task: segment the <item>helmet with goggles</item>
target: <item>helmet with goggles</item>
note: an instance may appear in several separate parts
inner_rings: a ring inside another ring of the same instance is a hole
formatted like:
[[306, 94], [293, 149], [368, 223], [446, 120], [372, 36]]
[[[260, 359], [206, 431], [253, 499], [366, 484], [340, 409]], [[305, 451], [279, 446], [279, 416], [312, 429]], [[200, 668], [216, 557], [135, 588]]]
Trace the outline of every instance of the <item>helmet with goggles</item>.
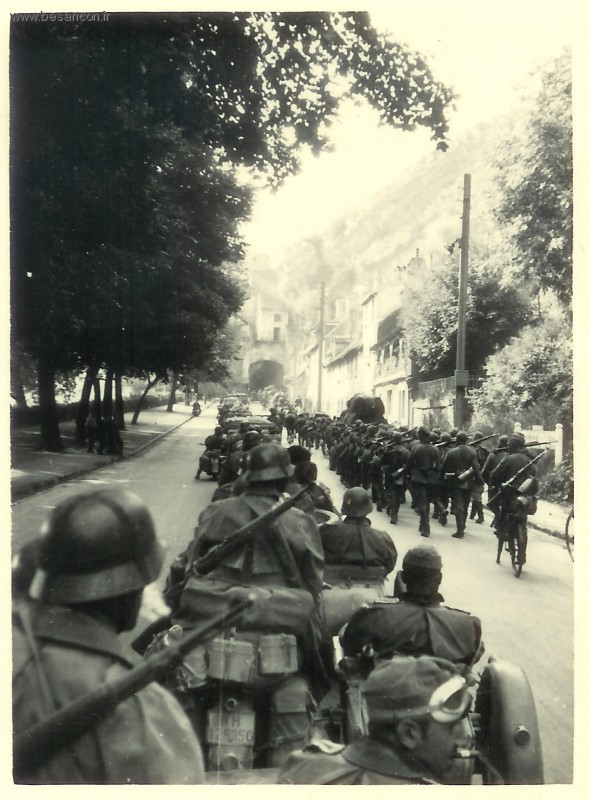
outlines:
[[466, 716], [470, 708], [472, 698], [467, 689], [467, 682], [453, 663], [443, 659], [426, 656], [415, 657], [397, 656], [391, 660], [383, 662], [376, 667], [367, 680], [364, 692], [370, 723], [393, 723], [408, 719], [428, 717], [442, 724], [451, 724]]

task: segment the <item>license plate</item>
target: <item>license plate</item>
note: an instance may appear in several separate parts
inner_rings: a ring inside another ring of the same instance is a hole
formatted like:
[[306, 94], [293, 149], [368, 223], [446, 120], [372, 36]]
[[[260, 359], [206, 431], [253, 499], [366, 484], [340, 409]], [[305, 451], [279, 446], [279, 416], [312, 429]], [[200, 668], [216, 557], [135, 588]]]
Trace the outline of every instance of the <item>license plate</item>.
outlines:
[[210, 744], [228, 745], [229, 744], [251, 744], [254, 740], [255, 715], [252, 713], [240, 713], [220, 712], [210, 710], [208, 716], [207, 741]]

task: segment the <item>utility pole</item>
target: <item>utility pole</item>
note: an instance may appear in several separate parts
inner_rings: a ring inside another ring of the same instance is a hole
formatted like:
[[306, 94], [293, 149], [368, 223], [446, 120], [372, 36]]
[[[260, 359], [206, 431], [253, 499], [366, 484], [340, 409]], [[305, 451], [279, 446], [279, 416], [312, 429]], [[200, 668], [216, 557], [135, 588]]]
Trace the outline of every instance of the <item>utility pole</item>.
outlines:
[[462, 228], [460, 248], [461, 252], [459, 279], [458, 314], [457, 341], [455, 381], [455, 388], [456, 392], [454, 414], [454, 426], [462, 429], [464, 418], [465, 390], [468, 384], [468, 372], [465, 367], [466, 341], [466, 312], [468, 269], [469, 234], [470, 218], [471, 178], [470, 174], [464, 174]]
[[317, 412], [321, 412], [322, 398], [322, 372], [324, 329], [324, 316], [325, 294], [325, 282], [322, 281], [320, 287], [320, 301], [319, 316], [318, 339], [318, 380], [317, 403]]

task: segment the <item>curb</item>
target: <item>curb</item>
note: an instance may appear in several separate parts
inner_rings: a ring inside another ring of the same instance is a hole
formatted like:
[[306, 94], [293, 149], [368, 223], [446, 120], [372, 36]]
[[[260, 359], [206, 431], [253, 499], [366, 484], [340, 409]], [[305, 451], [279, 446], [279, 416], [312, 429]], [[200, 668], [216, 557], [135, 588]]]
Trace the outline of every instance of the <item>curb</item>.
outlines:
[[23, 499], [50, 489], [57, 485], [81, 478], [117, 461], [129, 460], [145, 452], [160, 441], [166, 436], [173, 432], [193, 418], [188, 416], [186, 419], [158, 435], [149, 441], [125, 455], [107, 457], [101, 462], [90, 467], [45, 479], [41, 479], [30, 484], [11, 489], [11, 503], [13, 504]]
[[139, 447], [130, 452], [127, 456], [123, 455], [120, 460], [130, 459], [145, 452], [160, 441], [166, 436], [173, 432], [192, 419], [194, 418], [190, 416], [183, 421], [163, 432]]
[[531, 522], [529, 516], [527, 522], [528, 527], [530, 527], [534, 529], [559, 539], [565, 542], [565, 536], [564, 532], [557, 531], [543, 526], [539, 523]]

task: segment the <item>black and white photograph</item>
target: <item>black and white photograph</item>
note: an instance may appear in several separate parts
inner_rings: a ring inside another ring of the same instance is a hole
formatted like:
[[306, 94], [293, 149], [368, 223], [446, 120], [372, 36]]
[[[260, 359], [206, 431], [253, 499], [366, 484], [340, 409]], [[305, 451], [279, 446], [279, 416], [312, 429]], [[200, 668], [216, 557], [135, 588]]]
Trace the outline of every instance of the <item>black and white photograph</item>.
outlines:
[[584, 442], [573, 425], [573, 406], [583, 409], [580, 263], [585, 232], [577, 230], [587, 125], [582, 124], [588, 12], [582, 0], [395, 0], [363, 4], [223, 3], [128, 3], [120, 8], [43, 10], [14, 2], [6, 12], [6, 358], [10, 362], [6, 562], [10, 562], [11, 718], [3, 761], [6, 786], [160, 786], [226, 786], [281, 795], [294, 785], [313, 798], [327, 785], [533, 786], [578, 788], [584, 777], [581, 653], [582, 607], [575, 579], [575, 479]]

